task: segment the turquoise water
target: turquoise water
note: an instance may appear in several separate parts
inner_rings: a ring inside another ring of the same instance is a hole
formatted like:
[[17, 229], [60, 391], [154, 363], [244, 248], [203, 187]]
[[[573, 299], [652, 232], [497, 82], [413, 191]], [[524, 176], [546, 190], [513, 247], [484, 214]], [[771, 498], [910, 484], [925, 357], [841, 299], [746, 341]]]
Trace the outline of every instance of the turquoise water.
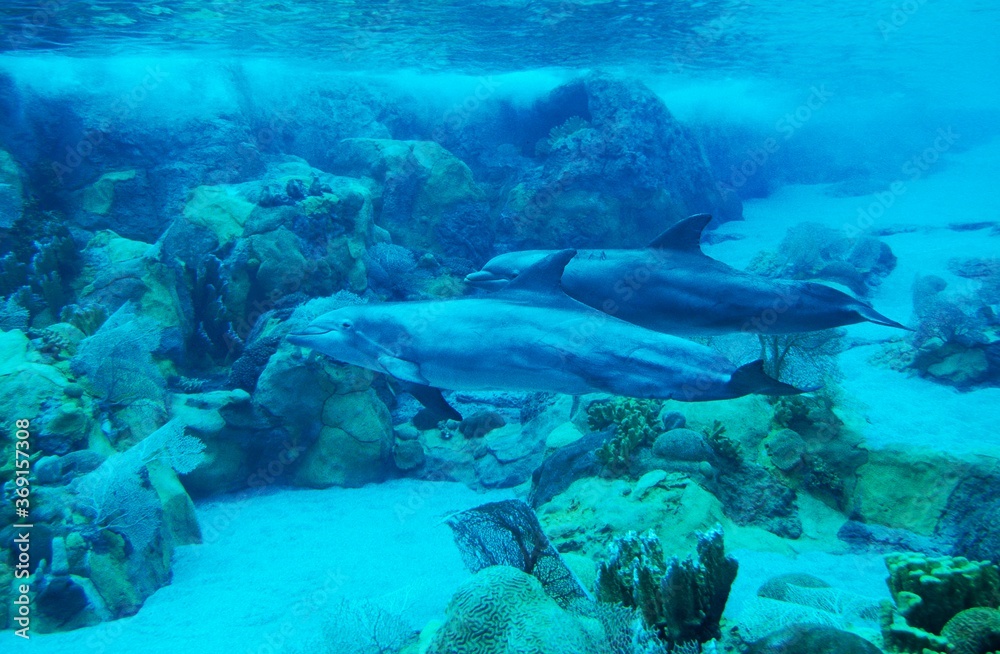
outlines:
[[0, 443], [0, 625], [4, 651], [516, 654], [702, 652], [996, 652], [1000, 611], [1000, 190], [1000, 6], [980, 0], [789, 3], [754, 1], [271, 2], [80, 2], [42, 0], [0, 6], [0, 420], [6, 425]]

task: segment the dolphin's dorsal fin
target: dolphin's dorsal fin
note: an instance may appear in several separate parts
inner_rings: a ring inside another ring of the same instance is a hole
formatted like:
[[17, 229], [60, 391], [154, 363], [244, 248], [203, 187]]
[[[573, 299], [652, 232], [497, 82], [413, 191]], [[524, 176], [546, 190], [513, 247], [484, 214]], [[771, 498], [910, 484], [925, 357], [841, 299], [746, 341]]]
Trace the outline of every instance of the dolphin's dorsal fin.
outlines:
[[701, 252], [700, 246], [702, 233], [713, 217], [709, 214], [697, 214], [681, 220], [662, 233], [651, 242], [648, 247], [655, 249], [663, 249], [687, 252]]
[[496, 295], [501, 297], [521, 295], [526, 292], [534, 293], [563, 294], [560, 283], [563, 272], [567, 264], [576, 254], [576, 249], [565, 249], [557, 252], [553, 252], [521, 272], [500, 291]]

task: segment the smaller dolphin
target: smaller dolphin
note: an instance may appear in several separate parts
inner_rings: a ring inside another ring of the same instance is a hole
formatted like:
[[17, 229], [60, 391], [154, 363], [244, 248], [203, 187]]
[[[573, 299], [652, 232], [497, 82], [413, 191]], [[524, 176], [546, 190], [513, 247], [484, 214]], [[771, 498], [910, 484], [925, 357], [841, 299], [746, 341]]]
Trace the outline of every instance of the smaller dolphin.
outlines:
[[[773, 279], [735, 269], [704, 254], [700, 247], [701, 234], [712, 216], [700, 214], [682, 220], [655, 239], [647, 249], [582, 250], [568, 265], [562, 280], [563, 288], [568, 295], [594, 308], [635, 324], [665, 333], [679, 335], [708, 335], [739, 332], [782, 334], [821, 330], [865, 321], [902, 329], [908, 328], [880, 314], [869, 305], [843, 292], [818, 283]], [[480, 271], [468, 274], [466, 282], [492, 291], [501, 288], [521, 272], [553, 252], [546, 249], [506, 253], [493, 258]]]
[[655, 332], [604, 314], [570, 298], [560, 289], [560, 276], [576, 251], [566, 250], [544, 256], [496, 294], [480, 298], [358, 305], [341, 308], [321, 315], [300, 332], [287, 335], [290, 342], [314, 349], [340, 361], [381, 372], [403, 381], [439, 389], [466, 390], [548, 391], [574, 395], [602, 392], [633, 397], [701, 401], [733, 398], [754, 393], [774, 395], [798, 394], [804, 391], [766, 376], [761, 360], [739, 367], [707, 347], [677, 337]]

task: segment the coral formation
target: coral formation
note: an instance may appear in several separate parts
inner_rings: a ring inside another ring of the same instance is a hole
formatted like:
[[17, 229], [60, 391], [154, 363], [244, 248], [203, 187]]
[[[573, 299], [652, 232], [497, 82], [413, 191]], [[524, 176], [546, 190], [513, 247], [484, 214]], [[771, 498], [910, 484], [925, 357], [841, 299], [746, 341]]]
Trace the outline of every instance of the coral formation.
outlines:
[[448, 521], [466, 566], [473, 572], [497, 565], [513, 567], [538, 579], [546, 593], [564, 608], [576, 599], [586, 598], [587, 594], [546, 537], [532, 509], [519, 499], [485, 504], [450, 517]]
[[608, 559], [600, 565], [597, 583], [597, 596], [600, 601], [615, 602], [638, 609], [649, 626], [657, 631], [664, 640], [677, 644], [690, 641], [706, 642], [720, 636], [720, 620], [738, 569], [737, 561], [725, 555], [722, 531], [718, 528], [698, 536], [697, 557], [665, 560], [658, 538], [653, 533], [639, 534], [630, 533], [615, 540], [609, 548]]
[[591, 404], [587, 409], [589, 426], [593, 429], [602, 430], [614, 424], [616, 430], [614, 437], [603, 444], [597, 452], [598, 459], [614, 474], [621, 474], [628, 471], [633, 453], [636, 449], [649, 444], [658, 432], [657, 417], [662, 407], [662, 402], [651, 400], [640, 400], [629, 398], [618, 398], [609, 402]]
[[597, 654], [604, 651], [605, 640], [602, 626], [598, 620], [578, 617], [563, 609], [545, 593], [537, 579], [515, 568], [507, 566], [493, 566], [482, 569], [458, 589], [447, 608], [445, 621], [434, 634], [427, 650], [428, 654], [499, 654], [510, 652], [525, 654]]

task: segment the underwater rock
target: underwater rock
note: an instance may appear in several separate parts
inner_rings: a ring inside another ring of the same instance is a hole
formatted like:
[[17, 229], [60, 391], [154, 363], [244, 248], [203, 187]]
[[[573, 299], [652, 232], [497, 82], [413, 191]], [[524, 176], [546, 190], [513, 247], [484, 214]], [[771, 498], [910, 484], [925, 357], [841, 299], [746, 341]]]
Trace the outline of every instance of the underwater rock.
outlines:
[[174, 419], [185, 426], [188, 432], [198, 437], [206, 445], [200, 464], [182, 478], [183, 485], [192, 495], [199, 497], [242, 489], [248, 485], [256, 457], [271, 443], [254, 432], [253, 427], [245, 424], [240, 413], [250, 412], [250, 394], [240, 389], [229, 391], [215, 391], [193, 394], [177, 394], [172, 397], [171, 412]]
[[770, 471], [758, 465], [740, 461], [739, 465], [726, 467], [706, 486], [722, 500], [726, 515], [739, 525], [757, 525], [781, 537], [795, 539], [802, 535], [803, 529], [798, 513], [797, 496], [795, 491], [780, 483]]
[[659, 435], [653, 443], [652, 451], [654, 455], [667, 461], [685, 461], [690, 462], [715, 461], [717, 457], [712, 449], [707, 443], [703, 434], [684, 428], [676, 428]]
[[156, 247], [143, 242], [124, 238], [111, 231], [103, 231], [95, 234], [88, 242], [82, 254], [83, 268], [73, 285], [78, 295], [78, 307], [103, 307], [106, 314], [112, 314], [131, 302], [135, 310], [144, 317], [157, 321], [161, 348], [172, 340], [176, 345], [164, 347], [175, 358], [182, 359], [180, 340], [183, 333], [192, 329], [177, 290], [183, 286], [175, 269], [163, 261]]
[[1000, 303], [1000, 268], [990, 262], [974, 262], [976, 273], [969, 285], [976, 284], [974, 292], [947, 291], [947, 282], [937, 276], [925, 276], [917, 279], [913, 286], [913, 301], [917, 319], [916, 331], [912, 338], [913, 351], [904, 363], [924, 377], [965, 390], [984, 385], [997, 385], [1000, 381], [1000, 340], [997, 336], [996, 308]]
[[459, 426], [459, 432], [467, 438], [477, 438], [486, 436], [495, 429], [505, 426], [507, 421], [497, 411], [480, 411], [462, 420]]
[[581, 439], [584, 434], [573, 422], [566, 422], [552, 430], [546, 439], [545, 446], [549, 449], [558, 449], [572, 444]]
[[858, 469], [858, 482], [850, 502], [850, 512], [864, 522], [913, 531], [918, 534], [929, 535], [934, 533], [947, 508], [949, 500], [957, 487], [977, 466], [973, 463], [947, 454], [912, 448], [880, 448], [869, 453], [868, 461]]
[[410, 248], [469, 259], [475, 264], [484, 262], [490, 255], [492, 227], [484, 194], [467, 165], [435, 141], [399, 141], [363, 138], [348, 138], [343, 141], [337, 151], [335, 170], [343, 174], [374, 179], [381, 187], [381, 209], [378, 220], [380, 226], [388, 230], [396, 243]]
[[867, 297], [896, 267], [897, 259], [887, 244], [872, 236], [848, 237], [840, 230], [814, 223], [807, 222], [791, 227], [778, 247], [777, 254], [758, 257], [750, 267], [760, 274], [788, 279], [828, 281], [844, 285], [858, 296]]
[[254, 405], [273, 419], [293, 446], [303, 449], [292, 479], [294, 483], [311, 487], [342, 486], [357, 486], [382, 479], [393, 442], [390, 413], [371, 387], [373, 373], [363, 369], [336, 363], [324, 357], [303, 358], [297, 346], [283, 342], [261, 375], [253, 397]]
[[[41, 355], [33, 349], [27, 337], [18, 330], [0, 332], [0, 378], [4, 385], [4, 392], [0, 397], [0, 416], [31, 416], [32, 423], [38, 430], [35, 435], [55, 454], [64, 454], [85, 446], [97, 428], [96, 422], [89, 417], [98, 411], [89, 397], [67, 398], [62, 390], [69, 384], [69, 372], [64, 364], [60, 366], [45, 363]], [[13, 441], [8, 441], [0, 451], [13, 451]]]
[[641, 501], [651, 489], [655, 487], [668, 478], [668, 473], [663, 470], [651, 470], [640, 477], [636, 482], [631, 491], [629, 497], [635, 501]]
[[95, 624], [103, 620], [112, 619], [103, 599], [90, 579], [76, 575], [64, 574], [57, 576], [46, 575], [41, 578], [35, 599], [40, 619], [32, 626], [42, 633], [74, 629]]
[[416, 440], [397, 440], [393, 448], [393, 461], [398, 469], [404, 471], [409, 471], [418, 468], [425, 463], [425, 457], [426, 459], [422, 445]]
[[541, 144], [532, 154], [540, 164], [518, 175], [517, 184], [509, 182], [499, 233], [505, 249], [569, 247], [631, 247], [643, 245], [674, 222], [695, 213], [713, 213], [721, 222], [741, 217], [740, 200], [733, 194], [720, 192], [698, 143], [674, 118], [658, 95], [637, 81], [594, 74], [558, 87], [534, 106], [530, 120], [534, 135], [524, 134], [520, 140]]
[[21, 216], [23, 211], [23, 203], [22, 172], [10, 153], [0, 149], [0, 230], [10, 229]]
[[678, 473], [672, 474], [648, 490], [643, 500], [637, 502], [630, 497], [634, 483], [589, 476], [582, 477], [538, 508], [538, 515], [550, 539], [560, 552], [573, 552], [598, 559], [615, 534], [655, 530], [668, 554], [682, 554], [697, 544], [695, 533], [706, 531], [721, 522], [730, 523], [718, 498], [694, 481]]
[[572, 443], [553, 452], [546, 457], [532, 475], [532, 486], [530, 494], [530, 504], [536, 508], [548, 502], [557, 495], [568, 489], [573, 482], [579, 479], [598, 475], [603, 467], [596, 454], [597, 450], [612, 436], [612, 431], [606, 430], [601, 432], [591, 432]]
[[870, 642], [855, 634], [828, 626], [808, 624], [796, 624], [786, 626], [756, 642], [747, 650], [747, 654], [880, 654], [881, 650]]
[[515, 486], [530, 480], [534, 472], [543, 461], [546, 441], [555, 428], [569, 419], [572, 402], [570, 398], [562, 398], [546, 406], [522, 425], [508, 424], [491, 431], [482, 438], [482, 443], [475, 451], [475, 471], [480, 483], [486, 488]]
[[445, 621], [434, 633], [426, 654], [503, 654], [509, 652], [524, 654], [596, 654], [607, 651], [603, 629], [599, 621], [575, 616], [562, 608], [546, 594], [537, 579], [510, 566], [494, 566], [483, 569], [459, 587], [445, 611]]
[[862, 523], [856, 520], [849, 520], [837, 531], [837, 537], [857, 552], [875, 552], [886, 553], [904, 551], [911, 551], [931, 555], [944, 555], [950, 552], [952, 547], [949, 541], [945, 539], [934, 538], [912, 532], [908, 530], [888, 527], [883, 525]]
[[970, 472], [952, 491], [936, 528], [935, 535], [952, 543], [952, 554], [978, 560], [990, 560], [1000, 565], [1000, 470], [997, 466], [989, 467], [974, 467]]
[[157, 240], [173, 217], [165, 213], [162, 205], [158, 204], [161, 189], [157, 187], [163, 179], [151, 182], [146, 168], [132, 168], [104, 172], [92, 183], [71, 195], [68, 210], [68, 218], [74, 224], [88, 231], [113, 230], [122, 237], [151, 243]]

